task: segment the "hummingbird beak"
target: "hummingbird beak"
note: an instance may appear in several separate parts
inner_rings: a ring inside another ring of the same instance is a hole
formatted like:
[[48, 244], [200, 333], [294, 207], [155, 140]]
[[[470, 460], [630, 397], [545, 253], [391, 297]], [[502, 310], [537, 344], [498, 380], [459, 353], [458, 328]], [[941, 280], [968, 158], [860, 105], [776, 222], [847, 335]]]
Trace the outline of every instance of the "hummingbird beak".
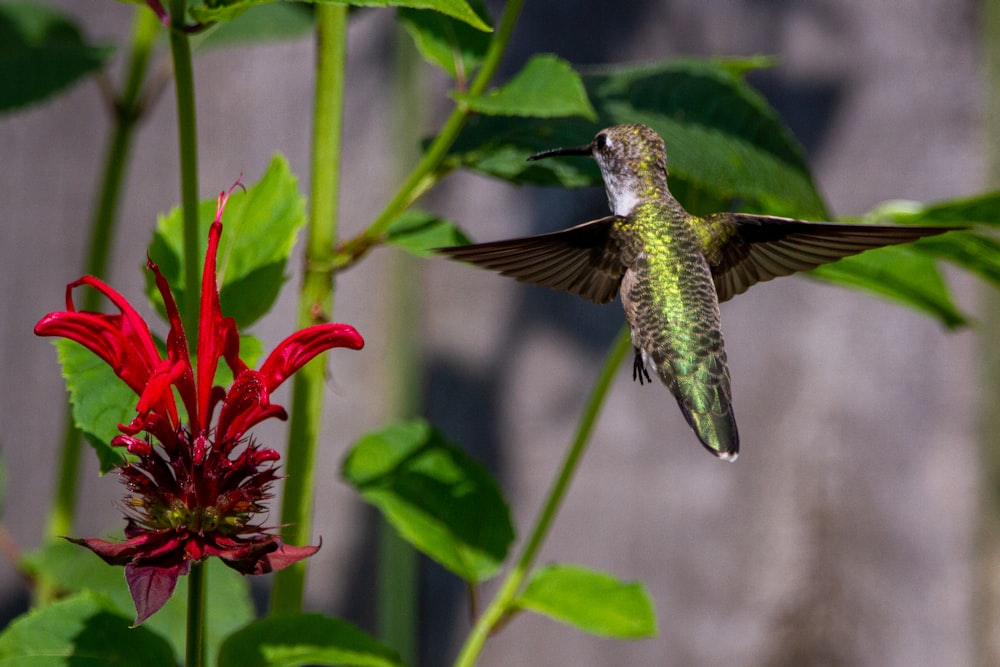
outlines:
[[527, 158], [528, 161], [533, 161], [545, 158], [557, 156], [592, 156], [592, 144], [587, 144], [582, 146], [550, 149], [537, 153]]

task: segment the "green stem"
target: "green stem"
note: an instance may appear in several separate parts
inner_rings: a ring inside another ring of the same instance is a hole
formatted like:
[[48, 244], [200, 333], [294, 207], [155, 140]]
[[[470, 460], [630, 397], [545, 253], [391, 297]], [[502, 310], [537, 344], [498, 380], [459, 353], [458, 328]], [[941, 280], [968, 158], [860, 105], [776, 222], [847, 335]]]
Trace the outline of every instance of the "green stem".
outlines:
[[[467, 121], [470, 112], [466, 105], [458, 102], [421, 159], [410, 173], [393, 198], [363, 233], [349, 244], [352, 248], [337, 258], [336, 270], [341, 270], [354, 263], [372, 246], [379, 242], [394, 219], [414, 202], [438, 180], [444, 159]], [[525, 0], [510, 0], [505, 7], [502, 17], [479, 70], [468, 91], [470, 95], [481, 95], [486, 89], [493, 77], [508, 44]]]
[[[170, 0], [171, 27], [170, 41], [174, 72], [180, 164], [181, 203], [183, 223], [184, 295], [182, 315], [190, 349], [197, 350], [198, 327], [200, 304], [199, 297], [201, 260], [202, 256], [198, 214], [198, 164], [195, 95], [190, 43], [184, 28], [186, 0]], [[204, 661], [205, 614], [205, 574], [204, 563], [194, 563], [190, 572], [187, 617], [187, 667], [200, 667]]]
[[[387, 376], [385, 398], [387, 421], [412, 418], [421, 412], [420, 286], [422, 262], [410, 254], [397, 250], [390, 263], [386, 296], [387, 319], [385, 328]], [[378, 637], [397, 650], [404, 664], [416, 664], [418, 656], [419, 558], [415, 549], [399, 535], [384, 517], [380, 516], [376, 527], [377, 535], [376, 606]], [[419, 139], [423, 127], [424, 91], [421, 85], [421, 61], [419, 54], [403, 28], [397, 24], [394, 42], [393, 94], [394, 104], [394, 160], [400, 175], [420, 157]]]
[[173, 62], [177, 115], [180, 164], [181, 204], [183, 223], [184, 283], [184, 296], [182, 317], [190, 348], [195, 350], [197, 345], [199, 310], [200, 304], [197, 295], [199, 290], [202, 255], [198, 215], [198, 164], [195, 95], [191, 51], [188, 34], [184, 30], [186, 0], [170, 0], [171, 27], [170, 42]]
[[[973, 656], [970, 664], [983, 667], [1000, 664], [1000, 528], [1000, 450], [998, 437], [1000, 422], [997, 406], [1000, 402], [1000, 346], [997, 341], [1000, 334], [1000, 293], [992, 286], [984, 284], [980, 288], [980, 315], [977, 327], [979, 349], [978, 364], [978, 461], [979, 483], [976, 532], [974, 541], [971, 629]], [[1000, 182], [1000, 63], [1000, 0], [987, 0], [982, 6], [984, 82], [983, 146], [987, 163], [987, 184], [996, 187]]]
[[[91, 231], [85, 263], [84, 273], [103, 279], [112, 249], [122, 185], [132, 143], [133, 131], [141, 115], [140, 95], [147, 72], [154, 41], [160, 25], [153, 12], [145, 8], [137, 8], [134, 16], [129, 53], [126, 66], [125, 87], [121, 98], [113, 101], [114, 106], [113, 129], [105, 154], [98, 197], [91, 220]], [[71, 534], [75, 516], [81, 447], [80, 434], [73, 422], [71, 407], [67, 404], [61, 450], [55, 488], [56, 497], [48, 518], [46, 532], [49, 538]], [[82, 310], [95, 311], [99, 305], [99, 293], [88, 289], [84, 294]]]
[[186, 667], [199, 667], [205, 663], [205, 606], [206, 570], [204, 561], [199, 561], [192, 564], [188, 577], [187, 643], [186, 648]]
[[631, 349], [631, 339], [627, 329], [623, 329], [616, 339], [590, 395], [573, 440], [539, 515], [534, 524], [520, 556], [503, 581], [496, 595], [475, 624], [465, 642], [454, 667], [470, 667], [475, 664], [489, 635], [507, 616], [512, 610], [512, 605], [524, 582], [565, 496], [586, 447], [616, 371]]
[[[336, 238], [340, 179], [340, 157], [346, 52], [347, 5], [319, 4], [316, 8], [317, 71], [314, 110], [310, 197], [311, 205], [305, 252], [305, 268], [297, 323], [302, 328], [331, 318], [333, 305], [333, 275], [330, 268], [333, 249]], [[306, 544], [311, 530], [316, 448], [321, 425], [325, 372], [325, 355], [320, 355], [296, 373], [293, 385], [284, 488], [281, 518], [285, 542], [296, 545]], [[272, 592], [271, 611], [277, 613], [293, 613], [301, 611], [306, 570], [305, 563], [301, 562], [276, 573]]]

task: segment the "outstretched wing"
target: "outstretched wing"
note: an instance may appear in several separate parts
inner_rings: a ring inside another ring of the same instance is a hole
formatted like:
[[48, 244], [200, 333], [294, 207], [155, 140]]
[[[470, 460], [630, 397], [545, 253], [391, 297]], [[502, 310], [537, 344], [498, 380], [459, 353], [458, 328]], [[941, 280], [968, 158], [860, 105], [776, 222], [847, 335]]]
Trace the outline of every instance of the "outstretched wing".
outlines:
[[434, 250], [452, 258], [497, 271], [520, 281], [564, 291], [586, 298], [596, 303], [607, 303], [613, 299], [626, 269], [620, 260], [621, 252], [613, 233], [613, 226], [620, 219], [616, 216], [609, 216], [557, 232], [533, 236], [477, 244], [438, 248]]
[[810, 269], [874, 248], [911, 242], [923, 237], [944, 233], [956, 228], [895, 225], [879, 225], [812, 222], [770, 216], [735, 213], [721, 213], [704, 218], [705, 253], [711, 268], [719, 301], [723, 302], [743, 292], [756, 283]]

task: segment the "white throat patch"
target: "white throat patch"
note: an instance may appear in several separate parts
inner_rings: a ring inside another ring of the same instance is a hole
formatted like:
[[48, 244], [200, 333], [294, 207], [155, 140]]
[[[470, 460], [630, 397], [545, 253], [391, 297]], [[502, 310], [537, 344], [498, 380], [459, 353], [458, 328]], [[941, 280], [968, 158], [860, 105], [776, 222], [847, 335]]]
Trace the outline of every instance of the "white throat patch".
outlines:
[[636, 193], [630, 190], [619, 192], [618, 198], [613, 198], [609, 191], [609, 201], [614, 214], [620, 216], [628, 216], [639, 202], [639, 199]]

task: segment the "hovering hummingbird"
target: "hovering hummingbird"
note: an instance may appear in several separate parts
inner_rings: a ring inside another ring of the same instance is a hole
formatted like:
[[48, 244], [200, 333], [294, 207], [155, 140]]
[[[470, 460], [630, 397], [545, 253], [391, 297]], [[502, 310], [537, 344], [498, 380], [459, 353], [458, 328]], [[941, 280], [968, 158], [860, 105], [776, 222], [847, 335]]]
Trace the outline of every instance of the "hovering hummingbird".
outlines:
[[588, 145], [543, 151], [528, 158], [534, 160], [559, 156], [589, 156], [595, 159], [602, 173], [612, 215], [560, 231], [535, 236], [437, 249], [450, 257], [501, 272], [520, 281], [569, 292], [603, 305], [620, 294], [634, 349], [633, 380], [650, 381], [650, 371], [656, 374], [676, 399], [682, 413], [704, 446], [715, 456], [732, 462], [738, 455], [739, 439], [731, 401], [730, 376], [721, 328], [719, 304], [747, 290], [752, 284], [812, 268], [873, 248], [913, 241], [922, 237], [944, 233], [950, 228], [813, 222], [745, 213], [716, 213], [702, 218], [688, 213], [668, 190], [665, 145], [659, 134], [642, 124], [612, 126], [599, 132]]

